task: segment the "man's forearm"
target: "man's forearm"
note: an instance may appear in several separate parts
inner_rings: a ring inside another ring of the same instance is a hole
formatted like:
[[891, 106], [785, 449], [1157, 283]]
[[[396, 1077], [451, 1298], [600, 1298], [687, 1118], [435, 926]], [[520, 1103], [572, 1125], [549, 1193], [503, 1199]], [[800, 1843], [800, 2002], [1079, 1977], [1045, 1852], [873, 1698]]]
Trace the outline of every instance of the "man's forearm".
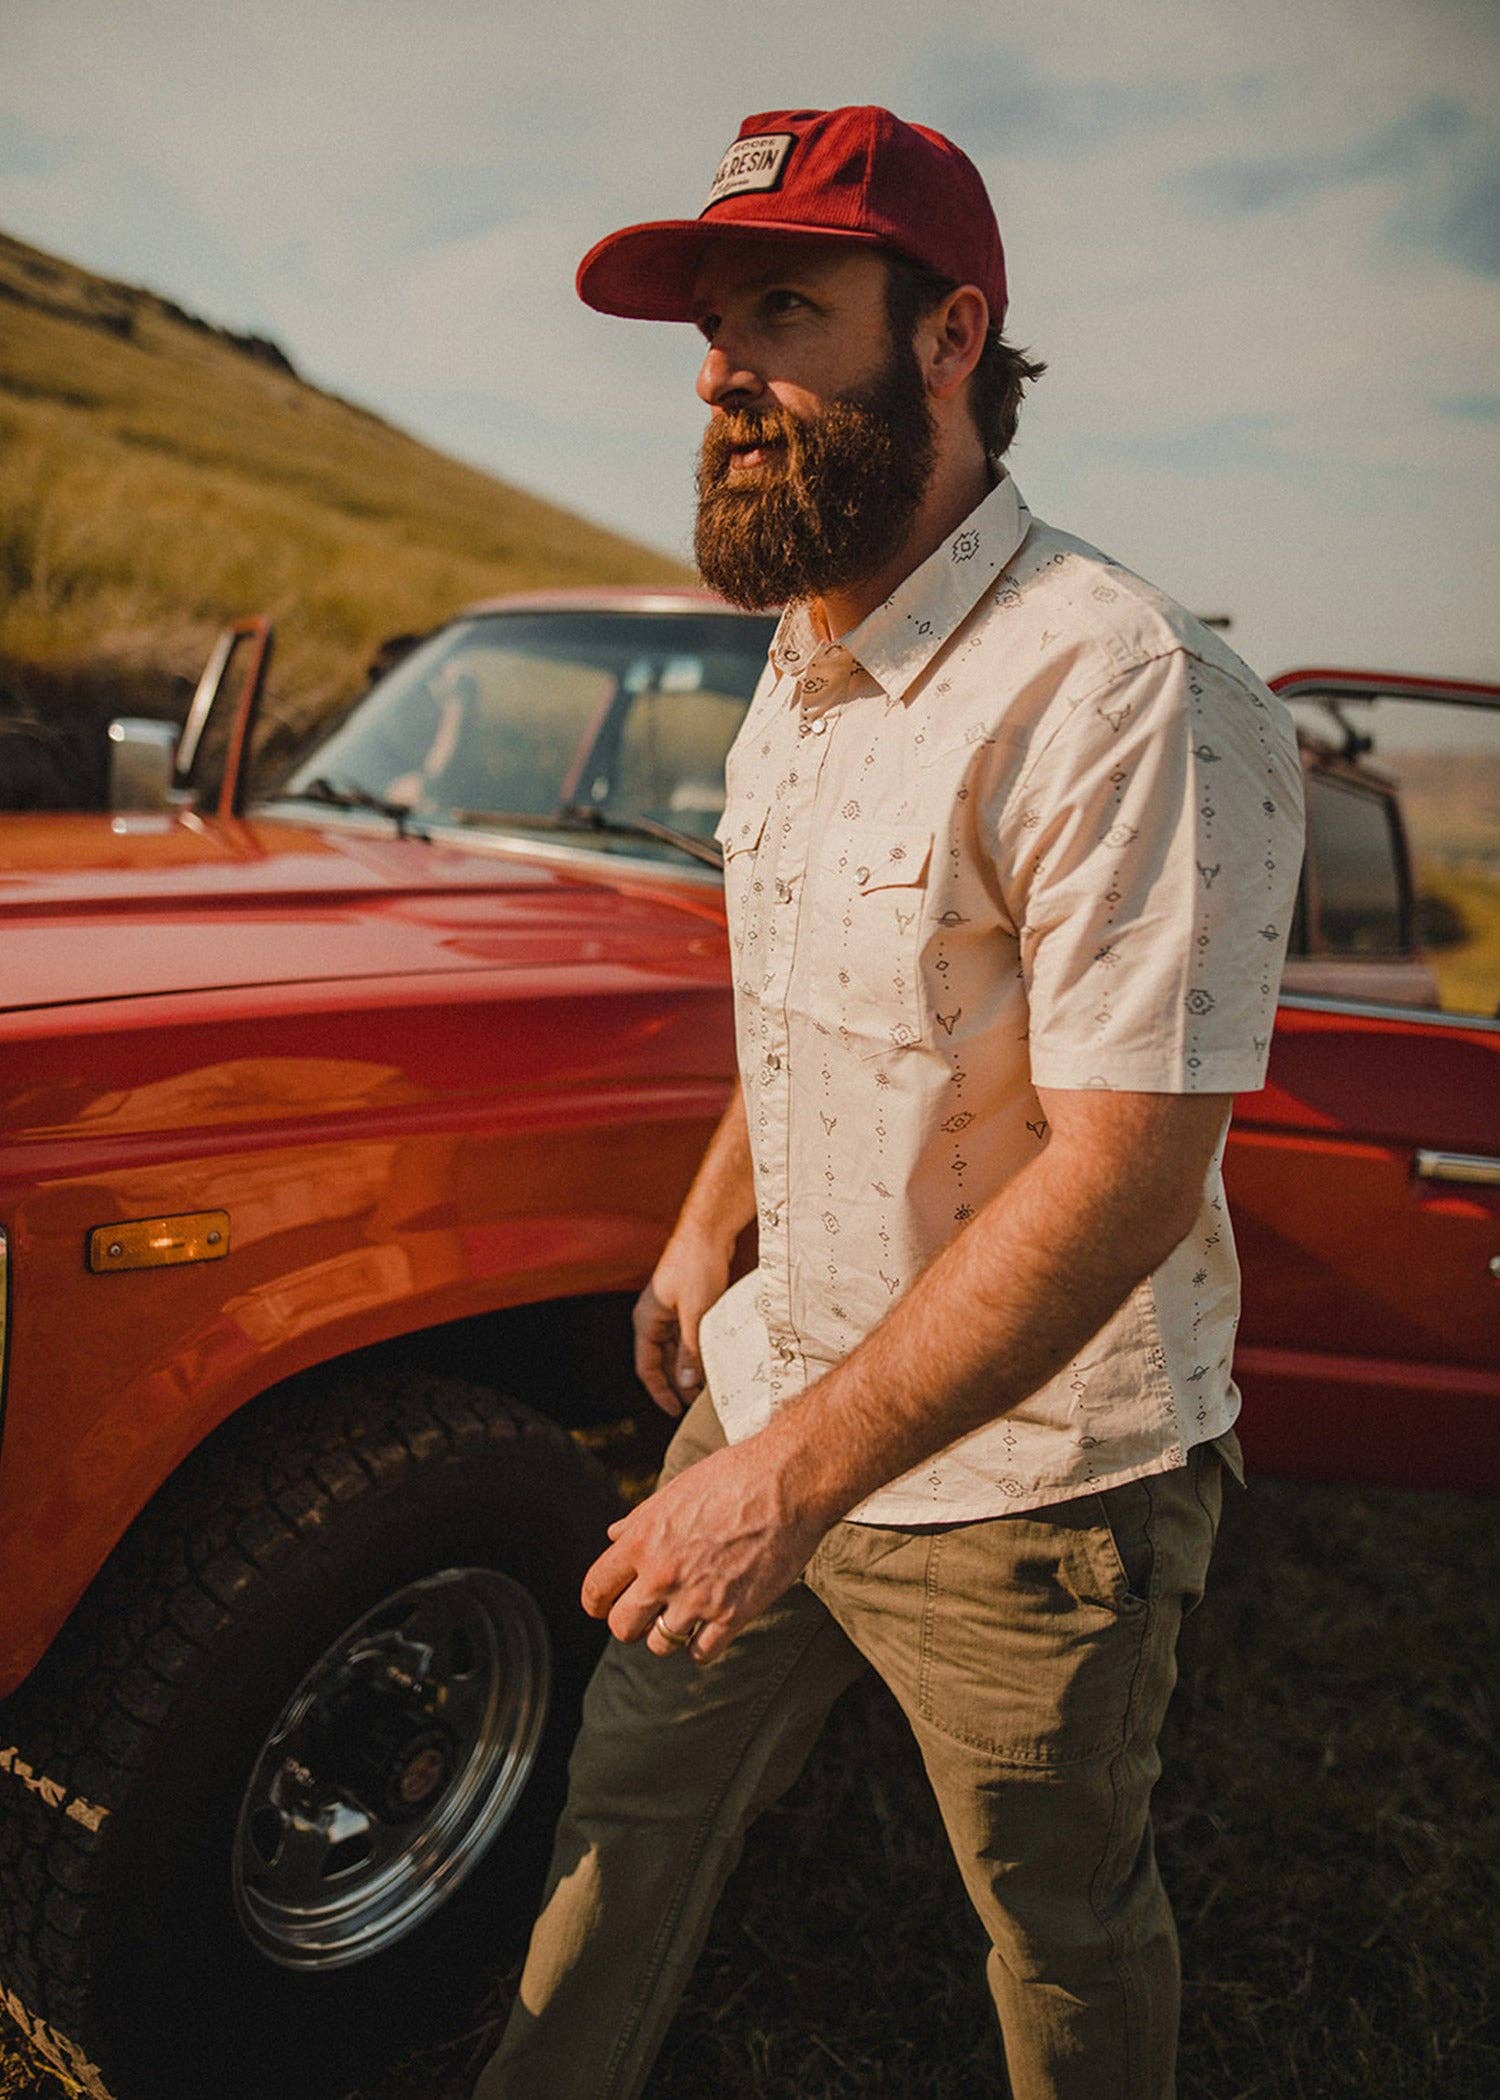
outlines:
[[1109, 1165], [1050, 1146], [1008, 1184], [922, 1274], [905, 1297], [844, 1361], [780, 1411], [761, 1434], [767, 1458], [830, 1523], [879, 1488], [970, 1431], [1007, 1413], [1068, 1363], [1188, 1230], [1190, 1214], [1114, 1174]]
[[743, 1087], [737, 1080], [678, 1215], [672, 1236], [674, 1240], [696, 1239], [728, 1250], [755, 1214], [753, 1168]]

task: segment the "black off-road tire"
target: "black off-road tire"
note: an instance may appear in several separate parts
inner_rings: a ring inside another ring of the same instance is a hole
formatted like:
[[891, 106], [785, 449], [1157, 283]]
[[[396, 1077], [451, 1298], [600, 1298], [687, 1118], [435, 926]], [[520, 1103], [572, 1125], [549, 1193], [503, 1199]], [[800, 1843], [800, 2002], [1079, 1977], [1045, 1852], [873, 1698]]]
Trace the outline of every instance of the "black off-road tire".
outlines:
[[[405, 1375], [357, 1383], [319, 1382], [219, 1434], [179, 1472], [133, 1528], [35, 1675], [0, 1714], [0, 2000], [80, 2090], [123, 2100], [334, 2099], [381, 2062], [458, 2033], [525, 1936], [544, 1865], [581, 1693], [602, 1635], [578, 1606], [579, 1581], [620, 1507], [606, 1473], [557, 1426], [487, 1389], [448, 1378]], [[293, 1693], [353, 1624], [407, 1585], [453, 1568], [499, 1571], [530, 1594], [550, 1649], [551, 1703], [531, 1777], [463, 1883], [397, 1942], [343, 1967], [297, 1970], [267, 1959], [240, 1922], [230, 1876], [238, 1817], [259, 1752]]]

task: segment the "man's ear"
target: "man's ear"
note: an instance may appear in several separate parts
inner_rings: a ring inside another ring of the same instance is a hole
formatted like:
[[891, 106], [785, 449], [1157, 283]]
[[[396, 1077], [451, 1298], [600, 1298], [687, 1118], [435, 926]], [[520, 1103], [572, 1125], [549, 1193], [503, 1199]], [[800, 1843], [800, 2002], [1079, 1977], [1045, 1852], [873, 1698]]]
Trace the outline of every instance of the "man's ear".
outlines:
[[962, 285], [939, 301], [917, 326], [918, 351], [928, 391], [939, 400], [956, 394], [976, 368], [983, 351], [989, 328], [989, 308], [984, 294], [974, 285]]

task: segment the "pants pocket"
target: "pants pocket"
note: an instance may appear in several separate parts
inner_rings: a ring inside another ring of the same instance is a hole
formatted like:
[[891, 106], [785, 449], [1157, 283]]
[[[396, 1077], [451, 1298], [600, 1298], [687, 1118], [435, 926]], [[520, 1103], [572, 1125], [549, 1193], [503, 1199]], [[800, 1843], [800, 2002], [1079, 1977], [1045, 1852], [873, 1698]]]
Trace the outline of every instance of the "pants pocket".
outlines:
[[1086, 1536], [1094, 1552], [1101, 1600], [1120, 1610], [1143, 1609], [1153, 1598], [1157, 1569], [1153, 1522], [1153, 1487], [1147, 1479], [1137, 1479], [1084, 1497], [1095, 1520]]
[[1145, 1597], [1129, 1586], [1142, 1577], [1138, 1561], [1134, 1570], [1100, 1511], [1100, 1496], [1087, 1495], [1042, 1511], [1015, 1513], [935, 1533], [929, 1543], [918, 1697], [921, 1714], [934, 1728], [1003, 1762], [1041, 1766], [1063, 1765], [1110, 1754], [1126, 1740], [1131, 1699], [1149, 1618]]

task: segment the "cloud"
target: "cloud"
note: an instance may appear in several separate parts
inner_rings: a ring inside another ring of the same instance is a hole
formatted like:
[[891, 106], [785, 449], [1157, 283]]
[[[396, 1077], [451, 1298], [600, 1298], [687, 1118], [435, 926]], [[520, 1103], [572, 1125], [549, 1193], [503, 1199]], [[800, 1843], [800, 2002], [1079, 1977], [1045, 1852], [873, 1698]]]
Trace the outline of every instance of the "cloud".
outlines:
[[996, 198], [1012, 272], [1012, 331], [1052, 364], [1024, 413], [1018, 468], [1038, 507], [1202, 602], [1233, 603], [1266, 668], [1346, 635], [1392, 633], [1413, 661], [1475, 669], [1465, 635], [1487, 633], [1489, 594], [1468, 554], [1485, 542], [1495, 439], [1493, 400], [1494, 138], [1500, 59], [1491, 0], [1247, 0], [1188, 10], [1177, 0], [986, 0], [760, 1], [752, 34], [727, 41], [693, 0], [661, 0], [626, 29], [598, 0], [318, 0], [0, 0], [0, 224], [109, 273], [147, 282], [216, 319], [274, 334], [312, 378], [370, 404], [462, 456], [622, 529], [680, 549], [691, 512], [690, 463], [701, 423], [692, 332], [601, 319], [572, 296], [577, 256], [610, 226], [694, 209], [743, 112], [872, 99], [946, 130], [972, 151]]
[[1329, 190], [1387, 177], [1404, 177], [1422, 171], [1436, 151], [1450, 150], [1476, 128], [1468, 112], [1449, 98], [1437, 98], [1422, 104], [1388, 127], [1339, 151], [1305, 153], [1213, 162], [1185, 171], [1180, 180], [1185, 194], [1201, 208], [1233, 217], [1271, 209]]
[[1122, 142], [1179, 122], [1195, 107], [1192, 90], [1165, 72], [1148, 79], [1129, 82], [1107, 72], [1069, 71], [1067, 46], [1036, 50], [1013, 38], [1001, 47], [976, 50], [971, 64], [955, 64], [952, 50], [937, 42], [918, 64], [907, 103], [912, 111], [941, 108], [941, 124], [976, 160], [987, 155], [1071, 162], [1111, 154]]
[[1216, 479], [1228, 472], [1245, 469], [1286, 468], [1292, 455], [1275, 416], [1267, 411], [1189, 420], [1175, 419], [1167, 427], [1133, 434], [1126, 432], [1103, 439], [1113, 456], [1125, 463], [1167, 470], [1192, 477]]
[[1491, 278], [1500, 277], [1500, 154], [1492, 154], [1488, 165], [1479, 165], [1457, 174], [1445, 188], [1445, 193], [1430, 201], [1418, 199], [1391, 221], [1390, 232], [1399, 243], [1428, 247], [1475, 274]]
[[4, 131], [0, 133], [0, 173], [28, 179], [42, 177], [56, 164], [59, 157], [56, 145], [46, 133], [28, 124], [16, 113], [12, 111]]
[[1337, 150], [1212, 161], [1187, 169], [1176, 180], [1182, 195], [1201, 212], [1233, 219], [1290, 208], [1326, 193], [1372, 185], [1396, 185], [1399, 199], [1382, 220], [1384, 234], [1398, 246], [1426, 246], [1465, 269], [1487, 276], [1500, 275], [1500, 131], [1449, 96], [1419, 102], [1394, 122]]
[[1436, 398], [1432, 404], [1437, 413], [1463, 421], [1500, 422], [1500, 393], [1491, 392]]

